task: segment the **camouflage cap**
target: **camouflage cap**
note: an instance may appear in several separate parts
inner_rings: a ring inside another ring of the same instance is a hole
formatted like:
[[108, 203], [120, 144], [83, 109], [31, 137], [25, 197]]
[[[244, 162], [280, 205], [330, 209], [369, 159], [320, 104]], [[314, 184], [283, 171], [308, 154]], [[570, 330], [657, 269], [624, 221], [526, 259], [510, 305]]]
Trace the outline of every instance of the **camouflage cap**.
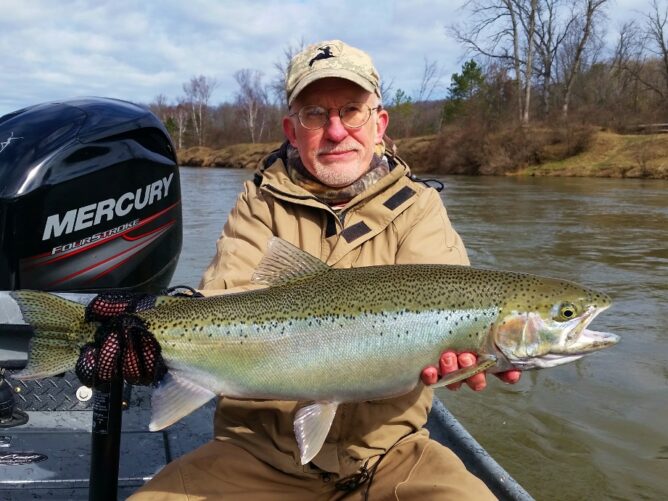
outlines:
[[309, 46], [293, 57], [289, 65], [286, 77], [285, 84], [288, 106], [290, 106], [299, 93], [308, 85], [321, 78], [334, 77], [350, 80], [366, 90], [381, 97], [380, 88], [380, 77], [369, 55], [361, 50], [348, 45], [339, 40], [332, 40], [318, 43]]

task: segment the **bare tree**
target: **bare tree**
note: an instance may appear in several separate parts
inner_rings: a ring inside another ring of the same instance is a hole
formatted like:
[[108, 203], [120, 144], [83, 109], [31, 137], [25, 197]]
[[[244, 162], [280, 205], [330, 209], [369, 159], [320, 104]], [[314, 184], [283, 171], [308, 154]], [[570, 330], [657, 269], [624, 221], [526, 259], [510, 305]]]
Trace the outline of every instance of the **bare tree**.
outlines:
[[624, 24], [619, 31], [613, 59], [611, 63], [611, 70], [620, 85], [620, 91], [631, 95], [630, 100], [635, 111], [639, 111], [642, 91], [649, 91], [657, 97], [660, 101], [664, 101], [667, 91], [667, 80], [665, 59], [661, 47], [665, 45], [665, 34], [666, 12], [661, 12], [657, 2], [652, 2], [652, 11], [645, 15], [645, 21], [642, 26], [633, 21]]
[[522, 110], [521, 123], [525, 125], [529, 123], [532, 81], [534, 47], [535, 43], [536, 19], [538, 4], [538, 0], [530, 0], [529, 3], [515, 1], [515, 7], [520, 14], [519, 18], [526, 36], [526, 46], [524, 50], [525, 56], [525, 68]]
[[569, 8], [570, 14], [565, 18], [559, 15], [564, 9], [565, 0], [543, 0], [538, 3], [536, 13], [536, 22], [535, 43], [537, 60], [535, 65], [541, 81], [541, 89], [543, 116], [547, 117], [550, 113], [551, 103], [551, 91], [555, 75], [555, 68], [560, 48], [576, 19], [573, 9]]
[[380, 81], [380, 88], [381, 98], [384, 103], [390, 102], [391, 97], [394, 92], [394, 79], [389, 79], [385, 78]]
[[590, 41], [595, 28], [595, 25], [598, 17], [603, 14], [603, 8], [609, 0], [581, 0], [581, 5], [582, 9], [577, 16], [577, 21], [572, 25], [577, 27], [577, 35], [573, 34], [571, 47], [570, 45], [569, 49], [564, 66], [564, 88], [562, 100], [562, 114], [565, 119], [568, 115], [568, 110], [572, 91], [575, 78], [580, 71], [585, 49]]
[[167, 97], [163, 94], [158, 94], [154, 99], [154, 101], [149, 104], [149, 109], [164, 123], [167, 121], [170, 115], [170, 108]]
[[276, 76], [270, 84], [271, 93], [274, 95], [275, 103], [282, 105], [285, 105], [285, 81], [290, 62], [295, 55], [303, 50], [306, 45], [304, 40], [302, 37], [299, 42], [294, 45], [290, 44], [283, 49], [282, 56], [273, 64], [276, 71]]
[[652, 0], [651, 5], [651, 10], [646, 16], [646, 36], [650, 51], [658, 57], [661, 62], [664, 84], [663, 90], [655, 89], [663, 98], [668, 90], [668, 43], [666, 39], [668, 35], [666, 26], [668, 19], [668, 8], [664, 5], [662, 9], [657, 0]]
[[236, 94], [236, 103], [240, 111], [241, 119], [246, 126], [250, 136], [251, 142], [254, 143], [261, 139], [266, 123], [266, 112], [268, 105], [268, 94], [266, 89], [262, 84], [262, 72], [255, 70], [247, 69], [243, 69], [236, 72], [234, 76], [239, 88]]
[[611, 70], [616, 77], [625, 81], [629, 78], [636, 80], [639, 75], [639, 63], [643, 58], [643, 49], [642, 35], [639, 27], [635, 21], [632, 20], [623, 24], [619, 31], [611, 63]]
[[185, 93], [187, 101], [190, 105], [193, 126], [197, 144], [201, 146], [204, 144], [206, 128], [206, 116], [208, 109], [210, 98], [218, 83], [215, 79], [201, 75], [196, 77], [192, 77], [189, 82], [183, 85], [183, 89]]
[[440, 88], [443, 74], [439, 67], [438, 63], [435, 61], [431, 61], [425, 56], [422, 76], [419, 88], [415, 97], [415, 102], [429, 101], [432, 97], [435, 91]]
[[189, 112], [188, 110], [189, 106], [183, 98], [180, 98], [174, 110], [173, 118], [175, 127], [175, 131], [177, 147], [179, 150], [183, 148], [185, 135], [187, 128], [188, 116]]

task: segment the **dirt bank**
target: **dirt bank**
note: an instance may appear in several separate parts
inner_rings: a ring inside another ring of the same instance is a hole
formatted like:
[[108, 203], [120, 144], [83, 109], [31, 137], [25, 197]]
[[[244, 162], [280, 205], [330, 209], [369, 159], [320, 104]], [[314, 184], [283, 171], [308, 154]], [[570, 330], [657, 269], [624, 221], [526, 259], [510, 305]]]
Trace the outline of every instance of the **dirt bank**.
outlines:
[[[529, 176], [565, 176], [668, 179], [668, 134], [648, 135], [622, 135], [601, 131], [595, 133], [586, 151], [563, 160], [516, 168], [512, 170], [494, 174]], [[179, 151], [179, 163], [185, 166], [238, 168], [254, 169], [265, 155], [278, 147], [280, 143], [263, 143], [261, 144], [239, 144], [216, 150], [206, 147], [194, 147]], [[447, 174], [430, 165], [433, 161], [435, 136], [419, 137], [396, 140], [399, 155], [408, 162], [416, 173], [428, 171], [434, 174]], [[485, 173], [485, 169], [479, 169], [477, 173]]]

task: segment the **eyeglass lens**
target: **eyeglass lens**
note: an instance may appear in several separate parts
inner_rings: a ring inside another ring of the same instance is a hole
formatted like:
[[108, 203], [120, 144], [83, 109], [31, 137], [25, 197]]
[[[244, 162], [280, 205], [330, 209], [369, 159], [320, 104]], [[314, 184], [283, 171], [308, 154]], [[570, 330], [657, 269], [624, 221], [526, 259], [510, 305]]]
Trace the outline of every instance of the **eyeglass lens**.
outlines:
[[[349, 103], [338, 109], [338, 114], [343, 125], [352, 128], [358, 128], [362, 126], [369, 120], [372, 109], [367, 105], [363, 103]], [[317, 129], [323, 127], [329, 119], [329, 110], [323, 107], [315, 105], [302, 107], [298, 114], [301, 125], [308, 129]]]

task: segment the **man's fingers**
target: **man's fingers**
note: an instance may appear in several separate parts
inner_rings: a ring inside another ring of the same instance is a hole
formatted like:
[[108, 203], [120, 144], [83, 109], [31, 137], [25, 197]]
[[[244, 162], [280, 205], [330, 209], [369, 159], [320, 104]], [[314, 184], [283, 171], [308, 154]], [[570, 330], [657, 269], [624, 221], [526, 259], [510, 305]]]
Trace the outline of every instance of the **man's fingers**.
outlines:
[[506, 383], [513, 384], [517, 383], [521, 377], [521, 371], [517, 370], [511, 370], [497, 374], [497, 377], [501, 380]]
[[421, 379], [423, 383], [428, 386], [434, 384], [438, 381], [438, 369], [434, 366], [429, 366], [424, 368], [421, 374]]
[[447, 351], [442, 354], [439, 360], [440, 373], [443, 375], [453, 372], [459, 368], [458, 366], [457, 355], [451, 351]]
[[[439, 361], [440, 374], [443, 375], [453, 372], [459, 369], [456, 352], [448, 351], [441, 354]], [[460, 382], [445, 386], [449, 389], [454, 391], [458, 390], [462, 383]]]
[[[473, 366], [477, 361], [477, 357], [474, 353], [466, 352], [458, 354], [451, 351], [446, 351], [441, 356], [439, 360], [439, 369], [435, 372], [435, 367], [431, 366], [425, 369], [422, 374], [422, 379], [425, 384], [434, 384], [438, 379], [439, 375], [442, 376], [463, 368]], [[486, 388], [486, 374], [482, 372], [471, 377], [465, 380], [468, 386], [475, 391], [480, 391]], [[512, 370], [501, 373], [495, 375], [504, 382], [511, 384], [518, 382], [521, 376], [521, 371], [517, 370]], [[458, 382], [445, 386], [449, 389], [456, 390], [461, 386], [462, 382]]]
[[[479, 391], [483, 390], [486, 386], [486, 377], [484, 373], [480, 373], [466, 379], [467, 384], [473, 391]], [[469, 367], [475, 364], [477, 360], [476, 354], [465, 352], [458, 355], [458, 360], [460, 367]]]

